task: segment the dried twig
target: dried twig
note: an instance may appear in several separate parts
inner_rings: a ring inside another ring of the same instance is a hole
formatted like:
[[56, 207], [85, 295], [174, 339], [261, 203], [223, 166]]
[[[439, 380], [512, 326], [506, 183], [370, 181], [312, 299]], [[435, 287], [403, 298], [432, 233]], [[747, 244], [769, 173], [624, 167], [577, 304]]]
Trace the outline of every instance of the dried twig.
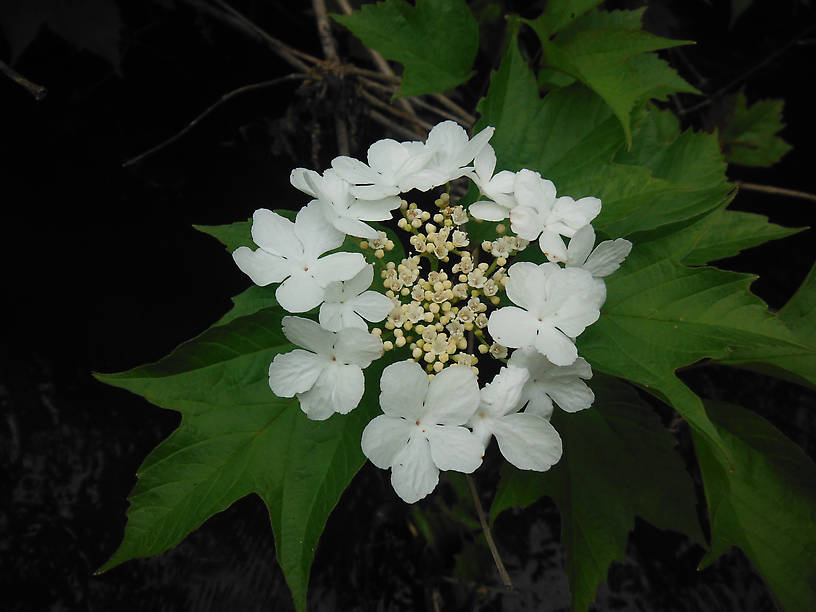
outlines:
[[471, 126], [476, 123], [476, 118], [446, 96], [442, 94], [433, 94], [433, 97], [457, 115], [459, 116], [461, 122]]
[[753, 191], [785, 196], [808, 200], [812, 201], [816, 201], [816, 194], [778, 187], [758, 184], [745, 182], [739, 180], [734, 182], [740, 190]]
[[[331, 32], [331, 26], [327, 16], [326, 6], [324, 0], [312, 0], [313, 9], [314, 9], [318, 33], [322, 48], [327, 61], [332, 65], [339, 65], [340, 61], [338, 56], [336, 44]], [[335, 131], [338, 148], [338, 153], [343, 156], [348, 156], [350, 153], [350, 146], [347, 126], [345, 120], [340, 114], [334, 115]]]
[[42, 100], [46, 96], [47, 92], [46, 88], [29, 80], [20, 74], [0, 59], [0, 70], [10, 79], [25, 89], [38, 101]]
[[372, 120], [400, 135], [413, 141], [416, 137], [415, 133], [378, 112], [373, 109], [369, 111], [369, 115]]
[[124, 167], [129, 167], [154, 154], [178, 140], [195, 127], [203, 119], [214, 111], [220, 106], [231, 99], [239, 95], [252, 91], [277, 85], [284, 82], [307, 79], [309, 75], [297, 73], [293, 73], [279, 78], [248, 85], [238, 88], [222, 95], [220, 99], [206, 109], [195, 118], [184, 128], [169, 138], [139, 155], [126, 161], [121, 165]]
[[513, 584], [501, 558], [492, 536], [492, 533], [486, 519], [486, 517], [472, 476], [468, 475], [466, 477], [474, 502], [482, 529], [489, 548], [503, 583], [508, 590], [513, 590]]
[[[407, 120], [424, 129], [426, 132], [432, 129], [433, 125], [407, 113], [388, 104], [361, 88], [359, 91], [360, 95], [372, 104], [381, 108], [391, 113]], [[425, 137], [426, 133], [422, 133], [421, 136]]]

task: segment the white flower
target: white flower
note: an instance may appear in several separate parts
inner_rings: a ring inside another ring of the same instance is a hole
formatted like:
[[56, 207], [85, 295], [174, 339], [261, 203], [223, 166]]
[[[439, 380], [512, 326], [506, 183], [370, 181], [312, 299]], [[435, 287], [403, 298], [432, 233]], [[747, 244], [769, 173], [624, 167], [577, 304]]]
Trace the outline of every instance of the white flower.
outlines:
[[511, 209], [517, 205], [514, 195], [515, 173], [505, 170], [493, 175], [496, 164], [496, 156], [494, 150], [488, 143], [474, 159], [474, 170], [467, 174], [487, 199], [478, 201], [470, 205], [468, 209], [471, 215], [479, 219], [490, 221], [500, 221], [507, 218]]
[[438, 124], [430, 131], [425, 145], [426, 149], [432, 156], [425, 169], [418, 173], [418, 177], [432, 186], [438, 186], [465, 175], [472, 169], [467, 166], [476, 157], [487, 144], [494, 131], [494, 127], [487, 127], [470, 139], [464, 129], [453, 121], [448, 120]]
[[389, 365], [382, 373], [380, 403], [384, 413], [371, 421], [363, 431], [361, 444], [363, 452], [381, 470], [391, 468], [391, 481], [395, 491], [406, 503], [413, 503], [429, 494], [437, 486], [439, 470], [453, 470], [471, 474], [481, 463], [483, 449], [478, 439], [464, 425], [479, 405], [479, 387], [475, 376], [470, 368], [446, 368], [430, 381], [421, 367], [413, 361], [403, 361]]
[[372, 144], [367, 151], [368, 165], [356, 159], [346, 156], [337, 157], [332, 162], [332, 168], [343, 178], [354, 186], [351, 190], [354, 196], [363, 200], [376, 200], [409, 191], [414, 188], [426, 191], [434, 185], [417, 183], [417, 173], [423, 169], [432, 157], [432, 152], [419, 142], [410, 142], [400, 143], [390, 139], [383, 139]]
[[577, 231], [571, 239], [567, 248], [567, 257], [565, 263], [567, 267], [579, 267], [588, 271], [596, 278], [608, 276], [618, 269], [623, 261], [631, 251], [632, 243], [626, 239], [620, 238], [601, 242], [593, 251], [595, 240], [595, 232], [591, 225], [587, 225]]
[[262, 286], [282, 282], [275, 294], [279, 304], [288, 312], [304, 312], [317, 306], [323, 301], [325, 286], [334, 281], [348, 280], [356, 275], [365, 265], [365, 260], [361, 254], [340, 252], [320, 257], [325, 252], [339, 247], [344, 239], [344, 234], [328, 224], [320, 210], [318, 203], [313, 202], [298, 212], [294, 223], [272, 211], [261, 209], [255, 211], [251, 231], [253, 240], [260, 248], [253, 251], [247, 247], [240, 247], [233, 252], [233, 258], [240, 269], [250, 277], [255, 284]]
[[515, 367], [507, 367], [501, 369], [492, 382], [481, 389], [481, 399], [478, 411], [474, 414], [469, 423], [486, 448], [492, 435], [496, 437], [501, 453], [508, 461], [519, 469], [545, 471], [558, 462], [562, 454], [562, 443], [559, 435], [547, 419], [529, 412], [518, 413], [524, 402], [522, 391], [529, 376], [527, 370]]
[[392, 216], [390, 211], [399, 207], [400, 201], [397, 197], [386, 197], [371, 201], [359, 200], [350, 193], [351, 185], [330, 168], [321, 175], [314, 171], [296, 167], [290, 175], [290, 181], [293, 186], [316, 199], [329, 223], [344, 234], [371, 239], [379, 239], [379, 232], [362, 221], [375, 221], [390, 220]]
[[525, 169], [517, 172], [514, 191], [518, 205], [510, 211], [511, 228], [519, 237], [530, 241], [538, 239], [541, 250], [551, 261], [564, 261], [567, 257], [567, 250], [561, 236], [572, 237], [577, 230], [591, 222], [600, 212], [601, 202], [598, 198], [588, 197], [576, 201], [567, 196], [556, 198], [556, 189], [552, 182], [543, 178], [536, 172]]
[[315, 322], [304, 318], [288, 316], [282, 319], [282, 330], [290, 341], [309, 350], [296, 349], [288, 353], [276, 355], [269, 368], [269, 386], [278, 397], [298, 397], [301, 409], [312, 420], [325, 420], [335, 412], [346, 414], [357, 406], [364, 392], [364, 377], [361, 370], [383, 354], [382, 340], [358, 328], [348, 328], [336, 333], [324, 329]]
[[505, 307], [492, 312], [489, 319], [488, 330], [493, 339], [501, 345], [512, 348], [532, 346], [556, 365], [570, 365], [577, 359], [577, 351], [573, 339], [582, 333], [587, 326], [598, 320], [600, 314], [599, 310], [605, 299], [605, 287], [604, 282], [593, 278], [589, 272], [576, 268], [562, 268], [552, 263], [545, 263], [538, 266], [529, 262], [519, 262], [509, 268], [509, 279], [505, 287], [507, 296], [517, 306]]
[[373, 265], [367, 265], [353, 278], [347, 281], [330, 283], [325, 290], [325, 300], [319, 310], [319, 321], [321, 326], [331, 331], [339, 331], [345, 328], [354, 327], [368, 331], [368, 327], [363, 319], [373, 322], [378, 322], [384, 319], [393, 309], [393, 301], [388, 297], [375, 291], [367, 291], [373, 280], [374, 274]]
[[573, 364], [566, 366], [555, 365], [535, 350], [522, 348], [514, 351], [507, 365], [525, 369], [529, 374], [529, 379], [524, 385], [521, 395], [521, 403], [528, 403], [525, 412], [549, 419], [553, 411], [553, 400], [565, 412], [576, 412], [590, 407], [594, 400], [594, 392], [580, 379], [590, 379], [592, 375], [591, 366], [583, 358], [578, 357]]

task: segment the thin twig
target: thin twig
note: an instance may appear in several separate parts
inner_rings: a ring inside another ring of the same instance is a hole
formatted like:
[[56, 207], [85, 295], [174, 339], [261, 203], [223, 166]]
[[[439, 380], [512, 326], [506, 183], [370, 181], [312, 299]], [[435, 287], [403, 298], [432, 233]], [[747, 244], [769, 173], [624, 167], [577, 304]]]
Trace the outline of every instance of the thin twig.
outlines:
[[[371, 103], [395, 115], [405, 119], [421, 127], [428, 132], [433, 126], [429, 123], [392, 106], [388, 104], [361, 88], [359, 91], [360, 95]], [[422, 134], [423, 138], [426, 134]]]
[[[325, 57], [329, 64], [336, 66], [340, 63], [336, 44], [331, 32], [331, 25], [328, 19], [326, 8], [324, 0], [312, 0], [312, 4], [315, 16], [317, 26], [318, 34]], [[347, 126], [345, 120], [339, 113], [334, 116], [336, 140], [337, 140], [338, 152], [341, 156], [348, 156], [350, 153], [350, 146]]]
[[416, 134], [410, 130], [392, 120], [378, 112], [372, 109], [369, 113], [370, 118], [381, 125], [404, 137], [412, 140], [416, 138]]
[[47, 95], [47, 88], [44, 87], [29, 80], [20, 74], [0, 59], [0, 69], [6, 76], [25, 89], [38, 101], [42, 100]]
[[814, 26], [810, 26], [792, 39], [782, 47], [723, 86], [699, 103], [684, 110], [681, 114], [683, 115], [692, 113], [709, 105], [716, 99], [726, 93], [733, 87], [741, 82], [783, 54], [790, 48], [798, 43]]
[[450, 110], [459, 116], [461, 121], [471, 126], [476, 122], [476, 118], [446, 96], [442, 94], [433, 94], [433, 97], [436, 99]]
[[225, 94], [191, 121], [188, 125], [171, 137], [139, 155], [126, 161], [121, 166], [128, 167], [135, 164], [177, 141], [196, 126], [199, 122], [214, 111], [220, 106], [231, 99], [241, 94], [260, 89], [277, 85], [283, 82], [295, 80], [302, 80], [308, 78], [307, 74], [294, 73], [273, 80], [265, 81], [244, 86], [231, 91]]
[[482, 529], [489, 548], [503, 583], [508, 590], [513, 590], [513, 584], [501, 558], [492, 536], [492, 533], [489, 526], [472, 476], [468, 475], [466, 477], [474, 502]]
[[[391, 76], [396, 76], [389, 64], [381, 54], [368, 46], [367, 50], [373, 61], [381, 73]], [[401, 107], [404, 111], [416, 118], [416, 113], [411, 103], [406, 98], [399, 98], [394, 102]], [[351, 14], [353, 10], [348, 0], [337, 0], [337, 2], [343, 12], [347, 15]]]
[[735, 183], [739, 189], [743, 189], [747, 191], [753, 191], [798, 198], [812, 201], [816, 201], [816, 194], [778, 187], [745, 182], [737, 180]]
[[411, 102], [417, 105], [445, 118], [453, 120], [458, 122], [462, 121], [462, 118], [456, 115], [429, 103], [421, 98], [417, 97], [410, 98]]

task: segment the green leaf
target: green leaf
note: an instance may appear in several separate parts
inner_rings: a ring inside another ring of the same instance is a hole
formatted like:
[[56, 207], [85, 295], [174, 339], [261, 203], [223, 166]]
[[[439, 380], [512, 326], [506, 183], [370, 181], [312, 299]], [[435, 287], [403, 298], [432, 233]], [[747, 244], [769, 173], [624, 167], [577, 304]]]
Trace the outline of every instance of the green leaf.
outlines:
[[785, 126], [782, 120], [784, 100], [764, 100], [747, 107], [745, 95], [741, 92], [729, 101], [732, 109], [724, 123], [720, 128], [720, 137], [723, 150], [727, 160], [731, 163], [748, 166], [770, 166], [778, 162], [792, 147], [777, 135]]
[[721, 206], [730, 199], [732, 189], [725, 179], [725, 167], [716, 137], [710, 134], [687, 132], [681, 134], [676, 121], [653, 109], [644, 110], [638, 117], [633, 148], [629, 153], [621, 151], [624, 140], [619, 122], [606, 104], [597, 96], [580, 85], [560, 89], [540, 98], [535, 78], [518, 50], [516, 26], [511, 22], [510, 39], [499, 70], [492, 74], [488, 95], [477, 104], [481, 116], [476, 129], [491, 125], [497, 128], [491, 143], [497, 154], [499, 168], [516, 171], [522, 168], [535, 169], [554, 182], [559, 192], [576, 198], [595, 195], [603, 200], [603, 210], [594, 223], [596, 229], [617, 237], [696, 217]]
[[722, 209], [705, 217], [701, 222], [704, 226], [694, 247], [683, 259], [683, 263], [691, 265], [700, 265], [737, 254], [742, 250], [759, 245], [772, 240], [783, 238], [802, 231], [807, 228], [787, 228], [769, 222], [767, 216], [751, 213]]
[[[538, 35], [544, 53], [546, 66], [563, 72], [577, 79], [600, 96], [611, 108], [620, 122], [628, 147], [632, 141], [630, 114], [637, 103], [652, 98], [664, 99], [667, 95], [678, 92], [699, 93], [662, 60], [650, 52], [690, 43], [657, 37], [641, 29], [640, 22], [644, 8], [638, 11], [623, 11], [603, 12], [595, 10], [572, 22], [570, 26], [552, 38], [553, 31], [548, 21], [547, 11], [535, 20], [528, 22]], [[584, 7], [588, 3], [578, 3]]]
[[541, 473], [517, 470], [508, 465], [503, 469], [500, 484], [490, 512], [494, 519], [502, 510], [517, 505], [527, 506], [543, 495], [552, 496], [560, 511], [562, 520], [561, 539], [565, 549], [574, 610], [586, 610], [595, 597], [599, 583], [606, 580], [609, 565], [615, 560], [623, 561], [628, 534], [634, 528], [634, 517], [639, 516], [660, 528], [683, 532], [699, 542], [704, 540], [696, 515], [694, 488], [681, 457], [675, 450], [676, 440], [661, 424], [659, 418], [631, 387], [609, 377], [597, 376], [590, 383], [597, 397], [592, 408], [573, 414], [556, 411], [552, 421], [564, 441], [564, 456], [549, 472]]
[[149, 455], [137, 473], [139, 481], [131, 494], [124, 541], [100, 571], [105, 571], [127, 560], [158, 554], [174, 546], [216, 512], [221, 512], [235, 501], [253, 492], [261, 497], [268, 508], [276, 542], [277, 556], [299, 611], [305, 609], [309, 573], [317, 542], [328, 517], [346, 486], [365, 460], [360, 448], [361, 431], [377, 411], [378, 378], [385, 361], [381, 359], [366, 370], [367, 391], [359, 406], [350, 415], [336, 415], [324, 422], [308, 421], [295, 399], [276, 398], [268, 387], [268, 366], [275, 355], [294, 348], [282, 334], [280, 324], [284, 313], [274, 307], [213, 327], [179, 347], [162, 361], [117, 374], [97, 374], [101, 381], [135, 392], [158, 406], [179, 411], [182, 415], [181, 426]]
[[[245, 246], [254, 250], [257, 247], [252, 240], [250, 232], [252, 220], [241, 222], [236, 222], [231, 224], [207, 226], [205, 225], [194, 225], [193, 227], [197, 230], [212, 236], [224, 245], [227, 251], [231, 253], [241, 246]], [[291, 211], [276, 210], [278, 214]]]
[[707, 402], [706, 406], [710, 416], [733, 457], [733, 469], [718, 460], [706, 441], [695, 434], [694, 438], [710, 513], [711, 535], [711, 549], [701, 563], [701, 568], [708, 565], [733, 546], [741, 548], [773, 591], [782, 609], [793, 611], [816, 609], [816, 529], [814, 525], [816, 514], [816, 465], [797, 446], [761, 417], [739, 407], [723, 403]]
[[387, 0], [381, 3], [364, 5], [361, 9], [348, 16], [332, 15], [335, 20], [347, 27], [369, 47], [378, 51], [385, 57], [403, 64], [404, 68], [401, 95], [412, 96], [447, 91], [468, 80], [475, 73], [471, 70], [478, 47], [478, 23], [463, 0], [417, 0], [415, 8], [403, 0]]
[[747, 347], [733, 351], [719, 362], [783, 378], [816, 390], [816, 305], [816, 266], [814, 266], [800, 288], [783, 308], [775, 316], [797, 339], [801, 346], [765, 347], [759, 348]]
[[534, 20], [529, 22], [542, 40], [550, 37], [571, 24], [590, 10], [600, 4], [603, 0], [549, 0], [542, 14]]

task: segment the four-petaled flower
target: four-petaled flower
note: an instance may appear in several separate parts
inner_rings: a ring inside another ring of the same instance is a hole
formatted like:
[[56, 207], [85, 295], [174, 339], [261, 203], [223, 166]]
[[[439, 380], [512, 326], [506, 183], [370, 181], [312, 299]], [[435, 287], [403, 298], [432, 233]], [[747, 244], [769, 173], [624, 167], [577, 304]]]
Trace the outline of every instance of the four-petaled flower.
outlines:
[[368, 327], [363, 319], [373, 322], [380, 322], [394, 309], [394, 304], [391, 299], [379, 292], [366, 290], [371, 286], [374, 276], [373, 265], [368, 264], [355, 277], [349, 280], [331, 283], [325, 288], [325, 300], [319, 309], [319, 324], [330, 331], [339, 331], [345, 328], [353, 327], [367, 331]]
[[488, 143], [474, 159], [474, 169], [468, 174], [480, 190], [480, 193], [488, 199], [475, 202], [468, 207], [469, 213], [478, 219], [490, 221], [501, 221], [507, 218], [511, 209], [518, 205], [513, 194], [516, 177], [515, 173], [504, 170], [494, 174], [497, 159], [493, 148]]
[[282, 282], [275, 294], [279, 304], [289, 312], [305, 312], [317, 306], [323, 301], [325, 288], [330, 282], [347, 280], [355, 276], [366, 265], [362, 254], [341, 252], [321, 257], [323, 253], [339, 247], [345, 238], [344, 234], [326, 223], [317, 203], [313, 202], [298, 212], [294, 223], [274, 212], [264, 209], [255, 210], [251, 231], [252, 239], [259, 248], [253, 251], [247, 247], [240, 247], [233, 252], [233, 258], [240, 269], [250, 277], [255, 284], [262, 286]]
[[288, 353], [276, 355], [269, 368], [269, 386], [278, 397], [292, 397], [297, 395], [302, 410], [311, 420], [325, 420], [335, 413], [346, 414], [357, 406], [364, 392], [364, 377], [362, 371], [383, 354], [382, 340], [358, 328], [349, 328], [336, 332], [328, 331], [315, 322], [305, 318], [288, 316], [282, 319], [282, 328], [285, 335], [291, 342], [308, 350], [298, 348]]
[[478, 438], [463, 425], [468, 421], [479, 401], [479, 389], [477, 379], [469, 367], [449, 367], [429, 381], [428, 377], [418, 364], [412, 361], [401, 361], [388, 366], [382, 373], [380, 403], [384, 413], [371, 421], [362, 432], [362, 452], [378, 467], [385, 469], [391, 468], [391, 481], [395, 491], [406, 502], [413, 503], [429, 494], [437, 486], [439, 470], [453, 470], [470, 474], [481, 464], [483, 448]]
[[469, 423], [485, 448], [489, 443], [491, 436], [495, 436], [502, 455], [512, 464], [520, 469], [542, 471], [546, 471], [560, 459], [562, 452], [562, 444], [560, 436], [547, 419], [528, 411], [518, 412], [525, 404], [522, 391], [529, 378], [527, 370], [511, 366], [503, 369], [494, 377], [493, 381], [482, 389], [479, 406]]
[[571, 413], [589, 408], [594, 400], [594, 393], [582, 379], [590, 379], [592, 375], [591, 367], [585, 359], [578, 357], [572, 364], [564, 366], [555, 365], [533, 348], [520, 348], [511, 355], [507, 365], [526, 370], [529, 376], [521, 392], [521, 402], [527, 404], [525, 412], [549, 419], [553, 411], [553, 401], [563, 410]]
[[556, 189], [552, 182], [541, 177], [539, 173], [524, 169], [516, 174], [514, 194], [518, 204], [510, 210], [511, 229], [520, 237], [530, 241], [538, 239], [541, 250], [549, 260], [563, 262], [567, 257], [567, 250], [561, 236], [572, 237], [577, 230], [591, 222], [600, 212], [601, 202], [598, 198], [590, 197], [582, 198], [577, 201], [568, 196], [556, 197]]
[[600, 317], [599, 310], [605, 299], [605, 286], [603, 282], [593, 278], [589, 272], [578, 268], [562, 268], [552, 262], [538, 265], [528, 262], [518, 262], [508, 269], [509, 280], [506, 285], [507, 296], [516, 306], [505, 307], [492, 312], [489, 319], [488, 330], [495, 341], [504, 346], [512, 348], [532, 346], [556, 365], [569, 365], [576, 360], [578, 353], [573, 340]]

